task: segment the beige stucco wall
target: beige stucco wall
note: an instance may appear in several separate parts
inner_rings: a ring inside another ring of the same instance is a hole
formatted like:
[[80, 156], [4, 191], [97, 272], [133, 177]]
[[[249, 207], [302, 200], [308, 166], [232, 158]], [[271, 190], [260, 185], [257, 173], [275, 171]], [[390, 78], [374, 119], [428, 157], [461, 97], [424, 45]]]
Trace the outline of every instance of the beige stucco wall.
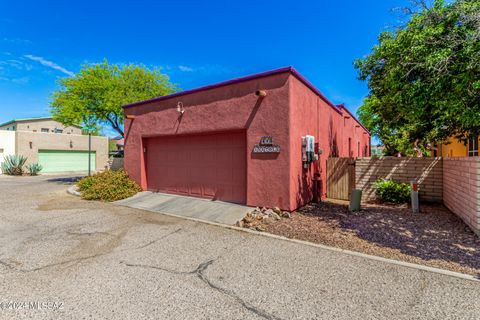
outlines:
[[[0, 164], [4, 161], [4, 156], [11, 155], [15, 154], [15, 132], [11, 131], [8, 131], [0, 130]], [[0, 173], [2, 172], [0, 166]]]
[[64, 125], [59, 122], [49, 119], [45, 120], [40, 120], [22, 121], [10, 124], [6, 126], [0, 127], [0, 130], [7, 130], [7, 128], [12, 128], [14, 125], [16, 131], [20, 131], [41, 132], [42, 127], [48, 129], [50, 133], [54, 133], [54, 129], [59, 129], [63, 130], [63, 134], [76, 134], [80, 135], [82, 133], [80, 128], [72, 126], [65, 127]]
[[[38, 150], [65, 150], [88, 151], [88, 135], [64, 134], [56, 134], [36, 132], [16, 131], [16, 154], [22, 155], [28, 157], [27, 164], [38, 162]], [[96, 171], [103, 171], [108, 165], [108, 137], [92, 136], [92, 151], [96, 151]]]

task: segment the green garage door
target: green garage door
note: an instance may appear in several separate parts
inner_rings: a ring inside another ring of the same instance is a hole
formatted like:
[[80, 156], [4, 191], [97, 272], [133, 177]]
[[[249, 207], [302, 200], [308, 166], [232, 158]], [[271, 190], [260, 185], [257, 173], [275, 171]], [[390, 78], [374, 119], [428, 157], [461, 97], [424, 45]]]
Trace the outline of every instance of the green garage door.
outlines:
[[[88, 151], [55, 150], [39, 150], [39, 164], [43, 166], [42, 172], [57, 172], [80, 171], [88, 171]], [[95, 171], [96, 165], [96, 158], [95, 151], [91, 151], [91, 169]]]

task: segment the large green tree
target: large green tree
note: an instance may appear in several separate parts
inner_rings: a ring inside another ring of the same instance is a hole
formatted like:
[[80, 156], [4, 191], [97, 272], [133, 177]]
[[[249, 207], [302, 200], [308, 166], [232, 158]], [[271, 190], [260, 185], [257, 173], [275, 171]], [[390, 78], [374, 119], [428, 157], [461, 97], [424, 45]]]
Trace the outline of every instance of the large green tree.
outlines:
[[88, 127], [94, 127], [104, 125], [110, 126], [122, 136], [124, 135], [123, 126], [124, 120], [122, 106], [131, 103], [173, 93], [177, 90], [177, 86], [169, 82], [169, 78], [156, 68], [150, 69], [141, 65], [124, 65], [110, 64], [106, 61], [96, 64], [90, 64], [83, 66], [79, 73], [73, 76], [59, 80], [60, 89], [53, 93], [52, 101], [50, 106], [53, 118], [67, 125], [82, 125]]
[[478, 135], [480, 130], [480, 0], [458, 0], [446, 3], [440, 0], [436, 0], [431, 7], [422, 2], [416, 2], [421, 5], [410, 9], [408, 22], [394, 30], [383, 32], [369, 55], [354, 62], [359, 72], [359, 78], [368, 82], [369, 93], [358, 113], [360, 119], [385, 145], [388, 154], [400, 153], [409, 154], [427, 153], [429, 148], [436, 143], [444, 142], [448, 137], [453, 136], [464, 141], [472, 136]]

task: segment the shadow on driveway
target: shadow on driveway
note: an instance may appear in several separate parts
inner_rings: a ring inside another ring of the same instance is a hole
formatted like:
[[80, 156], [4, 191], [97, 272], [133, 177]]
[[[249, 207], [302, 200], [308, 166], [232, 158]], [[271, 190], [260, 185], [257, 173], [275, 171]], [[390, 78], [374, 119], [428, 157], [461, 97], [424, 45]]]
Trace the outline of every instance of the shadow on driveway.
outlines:
[[46, 180], [48, 182], [66, 185], [71, 185], [77, 182], [85, 176], [69, 176], [67, 177], [60, 177], [50, 178]]

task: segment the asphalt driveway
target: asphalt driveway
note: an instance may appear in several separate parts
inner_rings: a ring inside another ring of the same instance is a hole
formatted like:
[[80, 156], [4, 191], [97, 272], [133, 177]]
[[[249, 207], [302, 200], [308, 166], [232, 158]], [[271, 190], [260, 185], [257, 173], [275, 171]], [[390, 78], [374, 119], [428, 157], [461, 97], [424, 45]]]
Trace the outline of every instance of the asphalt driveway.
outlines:
[[375, 318], [408, 319], [476, 319], [480, 313], [480, 283], [299, 244], [109, 204], [83, 201], [65, 193], [68, 182], [50, 177], [0, 177], [0, 319], [76, 319], [80, 318], [97, 319], [371, 319]]

